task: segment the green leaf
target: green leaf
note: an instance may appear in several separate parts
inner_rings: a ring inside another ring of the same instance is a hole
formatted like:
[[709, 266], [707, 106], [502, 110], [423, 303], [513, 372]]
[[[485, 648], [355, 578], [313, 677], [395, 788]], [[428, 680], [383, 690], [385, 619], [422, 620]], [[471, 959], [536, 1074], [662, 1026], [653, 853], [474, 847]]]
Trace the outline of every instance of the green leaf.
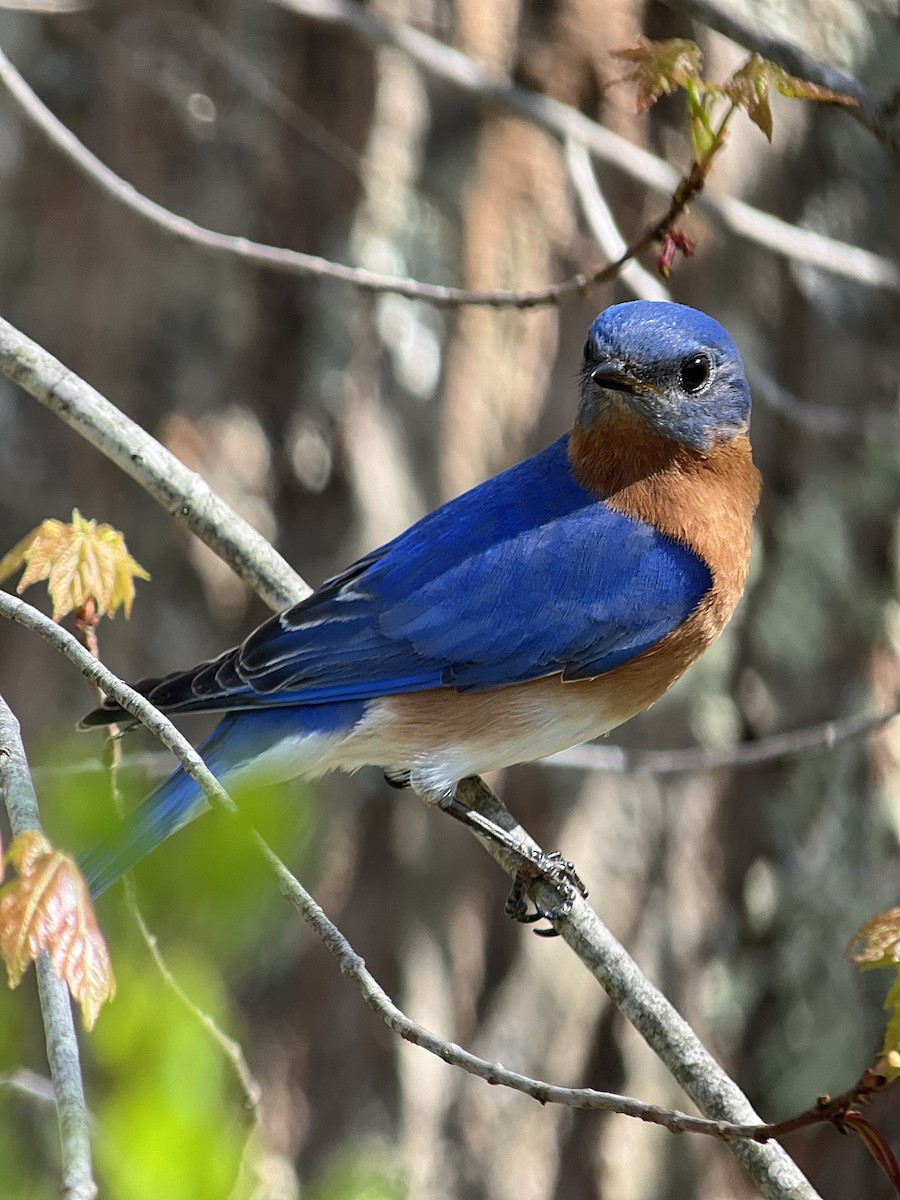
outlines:
[[838, 104], [846, 106], [857, 106], [858, 102], [851, 97], [791, 75], [778, 65], [755, 53], [723, 86], [723, 90], [735, 105], [744, 109], [753, 123], [757, 125], [771, 143], [773, 131], [773, 121], [770, 100], [770, 89], [773, 88], [783, 96], [793, 99], [807, 99], [822, 103]]
[[888, 1018], [882, 1050], [884, 1061], [883, 1069], [886, 1077], [891, 1082], [900, 1077], [900, 975], [898, 975], [889, 991], [883, 1006], [888, 1013]]
[[690, 130], [694, 160], [699, 163], [703, 162], [711, 152], [716, 142], [716, 134], [711, 121], [711, 104], [714, 98], [715, 92], [702, 82], [689, 80], [685, 85], [688, 102]]

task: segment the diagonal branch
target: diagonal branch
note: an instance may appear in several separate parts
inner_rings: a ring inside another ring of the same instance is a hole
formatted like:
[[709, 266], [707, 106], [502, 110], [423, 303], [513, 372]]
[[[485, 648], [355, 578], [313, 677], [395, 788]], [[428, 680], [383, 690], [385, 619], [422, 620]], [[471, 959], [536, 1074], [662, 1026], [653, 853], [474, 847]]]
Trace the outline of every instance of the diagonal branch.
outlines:
[[[92, 1171], [89, 1119], [82, 1082], [78, 1045], [67, 987], [53, 971], [48, 953], [44, 950], [35, 961], [41, 1010], [45, 1032], [47, 1053], [57, 1110], [61, 1146], [62, 1174], [61, 1194], [64, 1200], [94, 1200], [97, 1194]], [[42, 832], [37, 801], [16, 718], [0, 696], [0, 786], [14, 836], [29, 831]]]
[[[780, 1145], [759, 1142], [772, 1136], [769, 1127], [760, 1124], [746, 1098], [702, 1045], [688, 1025], [650, 983], [584, 900], [577, 902], [571, 915], [555, 922], [564, 938], [710, 1119], [704, 1120], [623, 1097], [587, 1089], [568, 1089], [527, 1077], [471, 1054], [412, 1021], [388, 997], [339, 930], [250, 825], [244, 823], [249, 837], [275, 874], [280, 889], [338, 959], [343, 972], [354, 981], [368, 1004], [400, 1035], [447, 1062], [493, 1083], [507, 1085], [540, 1101], [621, 1113], [676, 1130], [703, 1133], [725, 1139], [769, 1200], [818, 1200], [818, 1196]], [[235, 804], [192, 746], [158, 710], [109, 671], [70, 633], [25, 602], [0, 591], [0, 614], [39, 634], [170, 748], [188, 774], [198, 783], [212, 806], [243, 822]], [[526, 848], [535, 845], [480, 779], [468, 779], [461, 786], [463, 799], [518, 836]], [[503, 850], [487, 846], [501, 865], [514, 874], [519, 864]], [[559, 904], [554, 891], [538, 886], [537, 897], [548, 909]]]
[[[519, 114], [563, 142], [569, 138], [585, 146], [593, 156], [654, 191], [670, 196], [679, 186], [679, 173], [667, 162], [598, 124], [576, 109], [547, 96], [513, 84], [505, 75], [487, 70], [461, 52], [420, 31], [381, 18], [354, 0], [271, 0], [305, 18], [354, 33], [366, 44], [386, 44], [400, 49], [424, 71], [458, 88], [479, 103]], [[900, 293], [900, 265], [890, 259], [786, 222], [731, 196], [714, 196], [707, 192], [697, 198], [694, 205], [719, 227], [769, 249], [773, 253], [870, 286]]]
[[[0, 79], [27, 117], [87, 176], [113, 198], [177, 238], [210, 250], [232, 254], [265, 269], [306, 276], [336, 278], [368, 291], [391, 292], [445, 306], [466, 304], [527, 309], [550, 304], [615, 278], [623, 265], [649, 244], [660, 222], [617, 260], [588, 274], [579, 274], [543, 289], [527, 291], [477, 291], [422, 283], [408, 278], [387, 276], [304, 253], [210, 230], [169, 210], [139, 192], [105, 165], [44, 105], [0, 49]], [[461, 53], [415, 30], [383, 21], [349, 0], [274, 0], [305, 16], [348, 28], [368, 42], [397, 45], [421, 67], [454, 84], [481, 101], [514, 110], [562, 140], [571, 139], [657, 192], [674, 196], [683, 180], [667, 162], [616, 135], [567, 105], [494, 76]], [[775, 253], [853, 279], [866, 285], [900, 293], [900, 266], [874, 253], [789, 224], [731, 197], [700, 195], [694, 203], [721, 227], [764, 246]]]
[[90, 386], [41, 347], [0, 317], [0, 370], [69, 425], [144, 488], [167, 511], [216, 552], [271, 608], [279, 610], [309, 594], [310, 588], [262, 536], [211, 489], [204, 480]]
[[[209, 251], [229, 253], [267, 269], [303, 276], [332, 278], [347, 282], [367, 292], [389, 292], [443, 306], [474, 305], [528, 309], [554, 304], [569, 296], [613, 280], [623, 265], [652, 244], [685, 208], [697, 191], [689, 186], [672, 201], [666, 215], [650, 226], [617, 260], [586, 274], [580, 273], [543, 289], [519, 291], [493, 290], [477, 291], [448, 286], [427, 284], [403, 277], [389, 276], [333, 262], [320, 257], [211, 230], [167, 209], [139, 192], [96, 157], [41, 102], [0, 49], [0, 79], [26, 114], [70, 160], [108, 195], [173, 236]], [[678, 188], [678, 173], [673, 173]]]

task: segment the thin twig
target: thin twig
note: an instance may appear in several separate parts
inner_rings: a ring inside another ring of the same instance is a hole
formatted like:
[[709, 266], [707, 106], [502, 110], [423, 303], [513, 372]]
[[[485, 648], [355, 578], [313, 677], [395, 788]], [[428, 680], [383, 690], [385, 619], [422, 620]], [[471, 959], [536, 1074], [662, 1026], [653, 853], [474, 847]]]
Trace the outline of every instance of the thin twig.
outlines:
[[[540, 765], [573, 769], [592, 769], [616, 774], [637, 773], [660, 776], [752, 767], [819, 750], [829, 750], [845, 741], [866, 737], [878, 731], [900, 715], [899, 710], [874, 714], [857, 714], [842, 718], [836, 718], [797, 730], [773, 734], [725, 748], [693, 747], [664, 750], [628, 748], [617, 744], [587, 743], [535, 761]], [[98, 775], [106, 769], [103, 765], [87, 759], [68, 766], [44, 766], [36, 768], [34, 774], [39, 779], [47, 778]], [[129, 755], [128, 766], [136, 770], [163, 772], [168, 761], [163, 752], [145, 751]]]
[[[149, 926], [140, 907], [136, 885], [130, 874], [124, 879], [128, 907], [164, 983], [216, 1044], [231, 1064], [238, 1082], [244, 1093], [251, 1121], [248, 1137], [252, 1136], [261, 1124], [261, 1089], [251, 1072], [240, 1043], [225, 1033], [210, 1014], [204, 1010], [192, 999], [171, 970], [159, 946], [158, 939]], [[105, 773], [114, 806], [120, 820], [124, 818], [124, 803], [119, 784], [119, 772], [121, 764], [121, 740], [118, 725], [106, 726], [103, 748]], [[88, 652], [95, 660], [100, 661], [99, 643], [97, 632], [99, 621], [93, 602], [89, 602], [76, 622]], [[104, 691], [96, 683], [93, 687], [98, 705], [104, 701]]]
[[[674, 1122], [690, 1122], [682, 1128], [725, 1138], [724, 1118], [729, 1126], [737, 1121], [733, 1140], [728, 1141], [766, 1197], [776, 1200], [816, 1200], [816, 1194], [780, 1146], [748, 1143], [744, 1127], [754, 1121], [756, 1135], [760, 1132], [752, 1109], [737, 1087], [708, 1054], [685, 1022], [646, 979], [584, 901], [574, 906], [572, 915], [555, 924], [622, 1010], [673, 1070], [702, 1109], [709, 1102], [714, 1118], [705, 1123], [680, 1112], [672, 1115]], [[362, 960], [256, 832], [247, 825], [252, 840], [276, 874], [279, 886], [342, 962], [342, 970], [363, 986], [363, 996], [391, 1027], [440, 1058], [494, 1083], [502, 1082], [545, 1102], [594, 1107], [662, 1124], [663, 1109], [624, 1097], [581, 1089], [565, 1089], [523, 1076], [468, 1053], [411, 1021], [393, 1003], [364, 968]], [[193, 748], [163, 714], [99, 663], [70, 633], [25, 602], [0, 591], [0, 613], [43, 637], [170, 748], [190, 776], [199, 784], [211, 805], [241, 819], [236, 806]], [[476, 778], [460, 784], [466, 802], [476, 799], [492, 820], [517, 828], [495, 796]], [[538, 885], [538, 897], [549, 909], [558, 898]], [[515, 870], [503, 852], [490, 847], [503, 866]], [[533, 844], [521, 830], [522, 845]]]
[[889, 126], [890, 104], [882, 101], [855, 77], [816, 58], [795, 42], [780, 35], [764, 23], [755, 12], [751, 16], [717, 0], [663, 0], [668, 7], [685, 14], [749, 50], [756, 52], [796, 76], [850, 97], [856, 101], [856, 107], [842, 106], [844, 112], [861, 123], [895, 154], [900, 154], [900, 136]]
[[819, 749], [828, 749], [845, 740], [866, 736], [879, 730], [900, 715], [900, 708], [886, 712], [871, 714], [857, 714], [824, 722], [798, 730], [776, 734], [728, 748], [694, 748], [667, 750], [643, 750], [593, 743], [569, 749], [544, 760], [548, 764], [562, 767], [603, 770], [616, 773], [643, 772], [659, 775], [676, 774], [757, 765]]
[[[337, 263], [317, 256], [211, 230], [165, 208], [136, 190], [87, 149], [44, 105], [0, 50], [0, 78], [25, 113], [70, 160], [108, 195], [173, 236], [209, 251], [229, 253], [268, 269], [303, 276], [332, 278], [347, 282], [365, 291], [389, 292], [443, 306], [466, 305], [528, 309], [554, 304], [566, 297], [613, 280], [624, 263], [650, 245], [657, 236], [662, 222], [655, 222], [617, 261], [602, 266], [589, 273], [581, 273], [539, 290], [474, 290], [422, 283], [405, 277], [389, 276]], [[685, 201], [677, 206], [677, 212], [682, 211]]]
[[[97, 1190], [92, 1170], [89, 1120], [82, 1082], [78, 1045], [67, 987], [54, 973], [48, 953], [44, 951], [38, 957], [35, 964], [48, 1061], [56, 1101], [60, 1139], [62, 1172], [61, 1193], [63, 1200], [95, 1200]], [[30, 831], [42, 832], [37, 800], [21, 740], [18, 721], [0, 696], [0, 785], [14, 836]]]
[[[567, 137], [564, 148], [566, 163], [570, 178], [593, 236], [604, 255], [612, 259], [618, 258], [626, 248], [625, 241], [597, 181], [590, 154], [584, 144]], [[655, 301], [670, 301], [671, 295], [659, 276], [648, 271], [640, 262], [633, 260], [623, 266], [618, 278], [639, 298]]]
[[[174, 213], [142, 194], [108, 168], [50, 112], [0, 50], [0, 79], [25, 113], [72, 162], [108, 194], [174, 236], [213, 251], [230, 253], [267, 269], [301, 275], [340, 279], [366, 290], [395, 293], [441, 305], [478, 305], [529, 309], [550, 304], [613, 279], [626, 261], [646, 247], [642, 238], [616, 262], [543, 289], [524, 291], [477, 291], [422, 283], [403, 277], [386, 276], [299, 252], [213, 231]], [[486, 102], [503, 105], [522, 114], [562, 139], [571, 138], [655, 190], [673, 196], [681, 184], [679, 173], [667, 163], [596, 124], [573, 108], [495, 77], [457, 51], [414, 30], [384, 22], [357, 5], [339, 0], [276, 0], [305, 16], [338, 24], [374, 42], [385, 42], [403, 48], [416, 62]], [[729, 197], [698, 197], [697, 206], [734, 234], [754, 240], [778, 254], [891, 291], [900, 291], [900, 267], [879, 255], [797, 227]]]
[[[667, 162], [598, 124], [575, 108], [512, 83], [508, 77], [483, 67], [459, 51], [419, 31], [374, 15], [371, 9], [351, 0], [271, 0], [278, 5], [308, 19], [354, 33], [366, 44], [384, 44], [396, 47], [429, 74], [455, 86], [477, 102], [517, 113], [562, 141], [569, 138], [586, 146], [590, 153], [648, 188], [664, 195], [673, 195], [679, 183], [679, 173]], [[735, 198], [704, 193], [694, 204], [721, 228], [769, 249], [774, 254], [852, 279], [865, 285], [900, 293], [900, 265], [876, 253], [832, 239], [813, 230], [802, 229]]]
[[0, 0], [0, 10], [7, 10], [45, 15], [67, 15], [85, 10], [91, 7], [93, 0]]
[[841, 408], [804, 402], [779, 384], [765, 371], [755, 363], [747, 362], [747, 369], [754, 399], [760, 400], [773, 412], [814, 436], [843, 437], [862, 437], [874, 440], [900, 440], [900, 412], [885, 412], [869, 411], [855, 407]]
[[150, 435], [34, 341], [0, 318], [0, 370], [64, 421], [138, 483], [171, 515], [214, 550], [240, 577], [276, 611], [308, 595], [311, 590], [270, 544], [209, 487], [199, 474], [191, 470]]
[[191, 998], [172, 971], [159, 947], [158, 939], [148, 925], [139, 906], [135, 888], [132, 880], [126, 879], [128, 903], [146, 946], [165, 984], [208, 1034], [228, 1060], [243, 1091], [248, 1111], [251, 1116], [251, 1135], [261, 1124], [260, 1104], [262, 1093], [260, 1085], [252, 1073], [240, 1042], [224, 1032], [212, 1016], [204, 1010]]
[[0, 1087], [7, 1087], [44, 1104], [56, 1105], [56, 1098], [52, 1080], [25, 1068], [21, 1068], [13, 1072], [0, 1075]]

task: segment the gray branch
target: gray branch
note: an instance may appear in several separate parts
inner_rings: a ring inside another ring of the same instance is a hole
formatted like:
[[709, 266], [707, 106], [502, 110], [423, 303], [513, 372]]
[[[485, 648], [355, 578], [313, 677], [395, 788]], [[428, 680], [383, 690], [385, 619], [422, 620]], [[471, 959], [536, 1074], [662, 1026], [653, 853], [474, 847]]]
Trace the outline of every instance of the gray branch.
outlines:
[[[47, 951], [40, 953], [35, 965], [48, 1060], [57, 1110], [61, 1149], [62, 1177], [61, 1194], [64, 1200], [94, 1200], [97, 1194], [92, 1172], [89, 1120], [81, 1075], [78, 1045], [67, 986], [54, 973]], [[13, 834], [42, 831], [37, 800], [21, 739], [18, 721], [0, 696], [0, 783]]]
[[[481, 1059], [412, 1021], [392, 1002], [342, 934], [251, 826], [245, 829], [275, 875], [280, 889], [336, 956], [344, 973], [353, 979], [368, 1004], [400, 1035], [445, 1061], [491, 1082], [512, 1087], [541, 1101], [616, 1112], [666, 1126], [672, 1130], [704, 1133], [725, 1139], [768, 1200], [818, 1200], [817, 1194], [779, 1144], [755, 1142], [766, 1132], [744, 1095], [705, 1049], [684, 1020], [646, 978], [585, 902], [579, 899], [570, 915], [555, 922], [564, 938], [708, 1117], [706, 1121], [628, 1098], [586, 1089], [567, 1089], [509, 1071], [500, 1064]], [[116, 677], [68, 632], [27, 603], [0, 591], [0, 614], [39, 634], [170, 748], [188, 774], [199, 784], [211, 805], [242, 821], [233, 801], [191, 745], [151, 703]], [[460, 798], [515, 835], [525, 849], [537, 847], [493, 793], [474, 777], [460, 784]], [[519, 863], [507, 853], [487, 842], [483, 843], [506, 870], [515, 875]], [[537, 886], [537, 900], [548, 909], [559, 906], [559, 896], [547, 886]]]
[[[535, 292], [470, 291], [377, 274], [300, 252], [210, 230], [172, 212], [141, 193], [106, 166], [51, 113], [0, 50], [0, 80], [26, 115], [79, 169], [110, 196], [175, 237], [210, 250], [235, 255], [263, 268], [300, 275], [335, 278], [372, 291], [388, 291], [444, 305], [459, 304], [528, 307], [550, 303], [616, 271], [614, 264], [591, 277], [581, 275]], [[352, 31], [368, 44], [388, 44], [403, 50], [419, 67], [452, 84], [482, 103], [516, 112], [563, 141], [571, 139], [585, 146], [593, 155], [653, 190], [670, 197], [682, 181], [678, 171], [665, 161], [598, 124], [574, 108], [511, 83], [506, 77], [491, 73], [460, 52], [416, 30], [383, 20], [350, 0], [272, 0], [303, 16]], [[864, 284], [900, 293], [900, 266], [881, 255], [790, 224], [730, 196], [715, 197], [705, 192], [693, 202], [718, 225], [779, 255]]]
[[[598, 124], [576, 109], [554, 99], [514, 84], [504, 75], [488, 70], [457, 50], [417, 30], [381, 18], [353, 0], [271, 0], [307, 19], [350, 31], [368, 44], [386, 44], [400, 49], [424, 71], [451, 84], [480, 103], [520, 114], [564, 143], [569, 138], [585, 146], [593, 156], [654, 191], [670, 196], [681, 181], [678, 171], [667, 162]], [[788, 223], [732, 197], [712, 195], [704, 191], [693, 203], [717, 225], [742, 238], [756, 242], [777, 255], [893, 292], [900, 292], [900, 265], [888, 258]]]
[[[582, 896], [576, 896], [570, 914], [553, 923], [560, 934], [706, 1117], [746, 1125], [760, 1120], [747, 1099], [701, 1042], [686, 1021], [646, 977]], [[738, 1141], [728, 1144], [768, 1200], [811, 1200], [818, 1195], [780, 1145]], [[473, 777], [460, 783], [459, 797], [533, 851], [540, 849], [481, 780]], [[559, 909], [561, 897], [554, 887], [538, 882], [533, 889], [536, 902], [546, 913]], [[485, 849], [512, 875], [518, 864], [502, 849], [484, 840]]]
[[668, 750], [632, 750], [621, 746], [590, 743], [564, 751], [545, 760], [550, 765], [574, 768], [603, 770], [616, 773], [641, 772], [658, 775], [676, 774], [751, 766], [775, 761], [814, 750], [829, 749], [842, 741], [869, 736], [900, 716], [900, 708], [886, 712], [871, 714], [857, 714], [824, 722], [798, 730], [769, 735], [756, 741], [725, 748], [696, 747]]
[[47, 407], [145, 489], [164, 509], [204, 542], [276, 611], [303, 598], [311, 589], [261, 535], [212, 490], [207, 483], [110, 402], [31, 339], [0, 317], [0, 371]]

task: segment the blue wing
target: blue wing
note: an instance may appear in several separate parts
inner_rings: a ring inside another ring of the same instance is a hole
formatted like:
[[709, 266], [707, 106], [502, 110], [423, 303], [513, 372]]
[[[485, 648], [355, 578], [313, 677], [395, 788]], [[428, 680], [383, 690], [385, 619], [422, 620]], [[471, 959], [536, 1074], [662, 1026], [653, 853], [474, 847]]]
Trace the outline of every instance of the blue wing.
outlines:
[[617, 513], [586, 491], [573, 476], [568, 457], [567, 436], [542, 452], [434, 511], [393, 541], [364, 558], [297, 605], [262, 625], [239, 647], [209, 665], [159, 681], [148, 694], [159, 707], [179, 710], [248, 708], [358, 700], [443, 686], [480, 690], [560, 673], [569, 680], [599, 675], [643, 652], [683, 622], [711, 585], [711, 570], [693, 551], [649, 525]]

